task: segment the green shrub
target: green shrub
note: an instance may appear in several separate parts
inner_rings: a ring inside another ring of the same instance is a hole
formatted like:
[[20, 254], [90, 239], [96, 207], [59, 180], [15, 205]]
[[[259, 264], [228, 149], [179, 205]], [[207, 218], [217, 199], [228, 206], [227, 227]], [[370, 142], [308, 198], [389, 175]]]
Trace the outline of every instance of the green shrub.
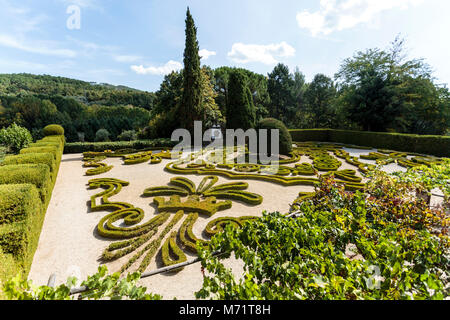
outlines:
[[37, 188], [39, 192], [42, 202], [46, 204], [49, 197], [52, 186], [52, 180], [50, 174], [50, 169], [47, 165], [43, 164], [22, 164], [20, 165], [16, 165], [0, 166], [0, 185], [5, 184], [34, 184]]
[[108, 130], [104, 129], [100, 129], [96, 132], [95, 141], [96, 142], [106, 142], [110, 140], [109, 138], [110, 134]]
[[[271, 118], [267, 118], [260, 121], [257, 126], [257, 129], [265, 129], [269, 130], [274, 129], [279, 129], [279, 153], [285, 155], [289, 155], [292, 151], [292, 139], [290, 134], [286, 126], [280, 121], [276, 119]], [[270, 154], [271, 148], [270, 141], [270, 130], [267, 136], [267, 142], [268, 146], [267, 150]]]
[[137, 139], [137, 135], [135, 131], [133, 130], [126, 130], [128, 131], [123, 131], [117, 138], [118, 141], [133, 141]]
[[45, 136], [61, 135], [64, 136], [64, 129], [62, 126], [54, 124], [53, 124], [45, 127], [44, 126], [43, 132]]
[[34, 141], [39, 140], [45, 137], [44, 133], [42, 128], [38, 129], [39, 128], [34, 128], [31, 130], [31, 134]]
[[6, 147], [2, 146], [0, 146], [0, 164], [1, 164], [8, 151]]
[[32, 137], [30, 132], [25, 128], [19, 126], [14, 123], [10, 127], [6, 128], [0, 130], [0, 144], [1, 144], [9, 148], [12, 152], [16, 153], [21, 149], [28, 146], [32, 141]]
[[12, 255], [16, 261], [24, 267], [25, 273], [27, 273], [32, 261], [33, 255], [37, 245], [43, 221], [43, 211], [38, 191], [34, 185], [30, 184], [18, 184], [16, 185], [0, 185], [0, 248], [4, 253]]
[[144, 272], [150, 263], [151, 260], [154, 255], [159, 248], [164, 238], [171, 230], [181, 219], [184, 215], [183, 211], [178, 211], [171, 220], [161, 233], [159, 237], [148, 245], [149, 246], [148, 251], [141, 263], [138, 270], [140, 272]]

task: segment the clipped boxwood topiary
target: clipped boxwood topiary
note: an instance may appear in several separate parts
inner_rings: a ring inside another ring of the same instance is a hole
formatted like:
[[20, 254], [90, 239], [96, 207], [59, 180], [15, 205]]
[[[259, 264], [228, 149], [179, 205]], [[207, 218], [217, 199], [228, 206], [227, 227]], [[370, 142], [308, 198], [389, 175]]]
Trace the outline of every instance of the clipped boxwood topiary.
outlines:
[[[275, 129], [279, 129], [279, 150], [280, 154], [287, 155], [292, 152], [292, 139], [290, 134], [286, 126], [280, 121], [276, 119], [272, 118], [267, 118], [261, 120], [257, 125], [257, 129], [269, 129], [267, 130]], [[270, 142], [270, 132], [268, 132], [267, 139], [268, 147], [267, 145], [267, 150], [269, 153], [271, 149]]]
[[50, 168], [45, 164], [39, 163], [37, 164], [22, 164], [14, 165], [0, 166], [0, 184], [34, 184], [37, 188], [39, 192], [41, 199], [45, 205], [50, 198], [51, 192], [53, 186], [51, 177], [50, 172]]
[[62, 126], [55, 124], [50, 124], [52, 125], [47, 125], [43, 130], [44, 135], [47, 136], [64, 135], [64, 129]]
[[[31, 265], [34, 253], [37, 246], [44, 217], [44, 210], [41, 209], [41, 203], [38, 192], [35, 186], [31, 184], [6, 184], [0, 186], [0, 251], [6, 254], [10, 254], [18, 264], [16, 272], [20, 270], [27, 274]], [[0, 275], [3, 273], [0, 269]]]
[[56, 169], [57, 165], [55, 160], [52, 154], [48, 153], [30, 153], [26, 154], [22, 154], [11, 156], [6, 156], [3, 162], [3, 165], [9, 165], [32, 164], [39, 164], [37, 163], [46, 164], [50, 168], [50, 172], [54, 179], [56, 179]]

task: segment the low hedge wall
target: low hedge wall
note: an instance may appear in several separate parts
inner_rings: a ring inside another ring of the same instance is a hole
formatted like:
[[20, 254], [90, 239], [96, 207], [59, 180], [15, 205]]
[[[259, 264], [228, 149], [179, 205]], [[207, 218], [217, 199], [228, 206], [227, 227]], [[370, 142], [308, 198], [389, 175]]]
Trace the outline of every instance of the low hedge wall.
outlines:
[[40, 208], [41, 204], [37, 189], [33, 184], [5, 184], [0, 186], [0, 196], [1, 200], [0, 205], [0, 225], [8, 223], [13, 223], [23, 221], [34, 212], [36, 207]]
[[19, 155], [9, 156], [4, 159], [0, 166], [0, 280], [5, 280], [19, 273], [27, 277], [38, 242], [46, 210], [48, 205], [59, 168], [65, 141], [64, 136], [50, 135], [21, 150]]
[[42, 202], [46, 203], [48, 199], [51, 192], [52, 185], [52, 181], [49, 167], [44, 164], [23, 164], [17, 165], [0, 166], [0, 184], [22, 184], [27, 183], [35, 185], [39, 192]]
[[23, 154], [5, 157], [4, 162], [3, 160], [3, 165], [9, 165], [32, 164], [44, 164], [48, 166], [53, 180], [57, 177], [55, 176], [56, 172], [56, 161], [53, 155], [48, 153], [30, 153], [28, 154]]
[[35, 250], [37, 246], [44, 215], [42, 204], [37, 188], [31, 184], [21, 184], [17, 185], [0, 185], [0, 247], [3, 253], [11, 255], [24, 270], [28, 270], [31, 264]]
[[[8, 280], [15, 276], [16, 276], [17, 272], [21, 273], [20, 272], [21, 268], [18, 264], [17, 262], [11, 254], [7, 254], [3, 252], [1, 246], [0, 248], [0, 285], [4, 283]], [[0, 291], [0, 300], [6, 300], [6, 296], [3, 293], [1, 289]]]
[[43, 147], [30, 147], [22, 149], [21, 148], [20, 154], [50, 154], [54, 156], [55, 161], [59, 163], [61, 159], [62, 154], [60, 152], [58, 147], [54, 146], [47, 146]]
[[111, 150], [113, 151], [123, 149], [141, 149], [158, 147], [165, 148], [169, 148], [173, 147], [178, 143], [172, 141], [169, 139], [155, 139], [153, 140], [124, 141], [114, 142], [83, 142], [67, 143], [64, 149], [64, 153], [81, 153], [90, 151], [97, 152], [102, 152], [106, 150]]
[[446, 136], [430, 136], [407, 134], [379, 132], [372, 132], [326, 129], [294, 129], [290, 131], [293, 142], [303, 142], [308, 141], [327, 142], [349, 144], [377, 148], [389, 149], [413, 153], [432, 155], [440, 157], [450, 157], [450, 137]]

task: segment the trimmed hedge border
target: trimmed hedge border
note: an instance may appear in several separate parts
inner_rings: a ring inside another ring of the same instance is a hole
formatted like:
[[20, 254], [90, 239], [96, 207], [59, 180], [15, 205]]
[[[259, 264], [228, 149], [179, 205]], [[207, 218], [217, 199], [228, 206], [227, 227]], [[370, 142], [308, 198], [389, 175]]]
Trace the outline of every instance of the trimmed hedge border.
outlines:
[[294, 129], [289, 131], [294, 142], [304, 142], [309, 141], [351, 144], [357, 146], [363, 146], [375, 148], [380, 148], [422, 154], [432, 155], [440, 157], [450, 157], [450, 137], [446, 136], [402, 134], [398, 133], [374, 132], [355, 131], [345, 130], [323, 129]]
[[49, 135], [26, 148], [22, 149], [19, 155], [6, 157], [0, 166], [0, 252], [0, 279], [13, 276], [17, 272], [27, 277], [38, 242], [46, 210], [49, 203], [59, 168], [65, 141], [64, 136]]
[[68, 154], [72, 153], [95, 152], [102, 152], [105, 150], [110, 150], [114, 151], [122, 149], [132, 149], [139, 150], [137, 149], [156, 148], [170, 148], [174, 147], [178, 143], [172, 141], [169, 139], [156, 139], [152, 140], [125, 141], [111, 142], [81, 142], [69, 143], [65, 144], [64, 153]]
[[[176, 242], [177, 237], [177, 233], [175, 230], [166, 240], [163, 245], [161, 251], [162, 259], [164, 266], [169, 266], [181, 263], [187, 261], [187, 258], [185, 254], [179, 247]], [[171, 272], [179, 272], [184, 268], [179, 268]], [[170, 256], [175, 256], [176, 258], [174, 261]]]
[[179, 230], [179, 238], [185, 249], [197, 255], [197, 242], [199, 242], [202, 246], [207, 247], [209, 244], [209, 242], [198, 238], [194, 235], [193, 231], [193, 227], [198, 218], [198, 213], [190, 213], [184, 221], [182, 225]]
[[158, 238], [150, 243], [144, 250], [149, 250], [143, 259], [139, 267], [138, 271], [142, 273], [146, 270], [152, 258], [155, 254], [158, 249], [159, 249], [164, 238], [172, 229], [182, 218], [184, 216], [184, 212], [182, 211], [178, 211], [169, 223], [164, 229]]
[[56, 178], [56, 161], [52, 155], [48, 153], [26, 153], [28, 154], [23, 154], [5, 157], [5, 158], [2, 164], [5, 165], [10, 165], [31, 164], [44, 164], [48, 166], [54, 182]]
[[39, 191], [40, 197], [43, 203], [47, 205], [53, 187], [51, 178], [50, 174], [50, 170], [48, 166], [44, 164], [22, 164], [16, 165], [0, 166], [0, 184], [20, 184], [27, 183], [35, 185]]
[[0, 206], [0, 248], [3, 252], [12, 256], [23, 269], [27, 270], [30, 268], [34, 252], [37, 246], [43, 220], [45, 212], [42, 210], [42, 206], [38, 191], [34, 185], [30, 184], [15, 184], [11, 185], [0, 185], [0, 195], [1, 199]]

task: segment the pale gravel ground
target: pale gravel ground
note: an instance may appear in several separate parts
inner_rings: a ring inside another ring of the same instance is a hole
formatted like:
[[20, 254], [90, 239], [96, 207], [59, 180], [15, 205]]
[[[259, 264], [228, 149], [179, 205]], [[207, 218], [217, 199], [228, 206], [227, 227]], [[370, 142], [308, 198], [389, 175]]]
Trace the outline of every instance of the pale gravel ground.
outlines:
[[[51, 274], [56, 274], [57, 285], [63, 283], [67, 277], [74, 275], [81, 280], [96, 272], [100, 263], [99, 259], [103, 250], [111, 242], [96, 235], [96, 225], [107, 212], [89, 212], [89, 200], [91, 195], [98, 193], [100, 189], [88, 190], [86, 185], [90, 179], [108, 177], [129, 181], [130, 185], [123, 188], [119, 194], [111, 198], [111, 200], [128, 202], [144, 210], [146, 214], [144, 222], [156, 214], [155, 209], [151, 204], [152, 198], [141, 197], [142, 192], [149, 187], [167, 185], [171, 178], [177, 176], [162, 170], [169, 160], [163, 160], [161, 164], [151, 165], [147, 163], [128, 166], [123, 165], [121, 158], [110, 158], [105, 161], [114, 166], [112, 170], [101, 175], [90, 177], [84, 175], [86, 168], [82, 168], [81, 154], [64, 155], [52, 197], [47, 211], [38, 246], [29, 275], [36, 285], [46, 285]], [[264, 197], [263, 204], [256, 206], [249, 206], [235, 201], [231, 209], [216, 213], [212, 218], [200, 217], [194, 227], [194, 233], [199, 237], [203, 237], [202, 232], [209, 221], [218, 217], [251, 215], [260, 216], [263, 210], [270, 212], [279, 211], [283, 213], [288, 212], [290, 204], [301, 191], [313, 191], [313, 187], [305, 186], [284, 187], [267, 182], [248, 180], [249, 186], [248, 191], [260, 194]], [[194, 299], [194, 293], [202, 287], [202, 276], [199, 264], [194, 264], [175, 274], [162, 274], [141, 280], [140, 284], [145, 286], [152, 292], [161, 294], [166, 299]], [[107, 265], [109, 271], [117, 271], [132, 255], [128, 255]], [[238, 275], [242, 273], [242, 262], [234, 259], [230, 259], [225, 262]], [[152, 270], [161, 267], [158, 255], [146, 270]], [[369, 150], [348, 149], [352, 155], [367, 154]], [[197, 184], [205, 177], [189, 175], [187, 177]], [[220, 177], [218, 184], [237, 180], [230, 180]], [[343, 162], [341, 169], [355, 168]], [[312, 162], [306, 157], [302, 157], [302, 162]], [[389, 171], [402, 168], [394, 165]], [[181, 222], [172, 229], [177, 230]], [[195, 256], [187, 254], [189, 260]], [[160, 232], [164, 226], [159, 228]]]

